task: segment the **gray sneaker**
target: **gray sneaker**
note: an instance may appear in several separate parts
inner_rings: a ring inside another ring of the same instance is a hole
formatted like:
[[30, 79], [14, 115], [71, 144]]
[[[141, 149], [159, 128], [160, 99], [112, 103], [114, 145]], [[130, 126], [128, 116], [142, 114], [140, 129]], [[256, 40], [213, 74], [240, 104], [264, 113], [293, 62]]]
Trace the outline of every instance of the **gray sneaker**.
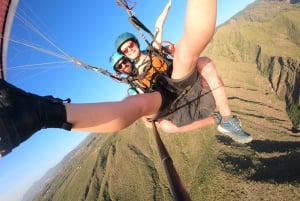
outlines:
[[220, 132], [228, 136], [238, 143], [242, 143], [242, 144], [251, 142], [254, 139], [248, 133], [242, 130], [240, 120], [235, 116], [233, 116], [229, 121], [225, 122], [224, 123], [223, 118], [217, 128], [219, 132]]

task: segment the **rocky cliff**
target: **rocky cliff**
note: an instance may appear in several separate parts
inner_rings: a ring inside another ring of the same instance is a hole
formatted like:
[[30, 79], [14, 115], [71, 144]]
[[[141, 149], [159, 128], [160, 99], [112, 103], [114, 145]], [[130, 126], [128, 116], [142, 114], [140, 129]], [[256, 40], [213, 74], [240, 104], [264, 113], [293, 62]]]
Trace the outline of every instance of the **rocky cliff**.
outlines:
[[292, 131], [296, 132], [300, 125], [300, 114], [299, 109], [300, 102], [299, 98], [300, 94], [300, 61], [290, 57], [277, 56], [273, 56], [266, 54], [264, 54], [263, 49], [259, 48], [256, 61], [257, 67], [268, 79], [273, 90], [278, 96], [279, 98], [283, 99], [286, 103], [286, 110], [293, 124]]

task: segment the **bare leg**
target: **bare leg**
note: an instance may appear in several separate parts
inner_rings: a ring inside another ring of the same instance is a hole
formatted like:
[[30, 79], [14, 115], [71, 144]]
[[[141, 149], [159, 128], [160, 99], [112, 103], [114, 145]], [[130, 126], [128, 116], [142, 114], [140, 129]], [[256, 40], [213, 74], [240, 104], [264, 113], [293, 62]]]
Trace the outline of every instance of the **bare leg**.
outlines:
[[197, 68], [199, 73], [201, 74], [208, 84], [211, 89], [216, 102], [216, 106], [220, 113], [222, 117], [230, 117], [232, 116], [231, 111], [229, 104], [229, 102], [225, 91], [224, 84], [220, 76], [219, 76], [214, 64], [209, 58], [205, 57], [200, 57], [198, 60]]
[[170, 121], [168, 120], [162, 119], [164, 120], [159, 121], [159, 128], [163, 130], [164, 132], [169, 133], [175, 133], [188, 132], [197, 129], [205, 127], [211, 125], [215, 124], [215, 118], [212, 116], [209, 117], [201, 120], [199, 120], [185, 126], [178, 127]]
[[216, 8], [217, 0], [188, 0], [187, 4], [184, 29], [183, 34], [176, 46], [176, 50], [174, 56], [172, 79], [179, 79], [183, 78], [188, 75], [194, 70], [198, 60], [199, 55], [200, 55], [210, 41], [213, 36], [215, 30], [216, 14]]
[[239, 119], [232, 115], [228, 99], [226, 95], [224, 85], [216, 70], [215, 66], [211, 60], [205, 57], [198, 59], [198, 71], [204, 78], [210, 87], [213, 95], [215, 99], [216, 105], [220, 113], [221, 117], [218, 122], [219, 124], [217, 128], [219, 132], [220, 132], [230, 137], [235, 141], [241, 143], [247, 143], [252, 141], [251, 135], [246, 132], [241, 128], [241, 124]]
[[[198, 71], [203, 77], [212, 90], [212, 93], [215, 99], [217, 109], [218, 109], [221, 115], [224, 119], [228, 119], [232, 117], [231, 111], [228, 99], [225, 90], [223, 82], [217, 71], [213, 62], [209, 58], [205, 57], [200, 57], [198, 60], [197, 67]], [[164, 119], [159, 122], [159, 126], [164, 132], [171, 133], [187, 132], [193, 130], [217, 123], [215, 122], [214, 116], [211, 116], [205, 119], [196, 121], [186, 126], [178, 127], [170, 121]]]
[[90, 104], [66, 104], [67, 117], [67, 121], [73, 124], [73, 129], [76, 130], [92, 132], [112, 132], [120, 130], [128, 126], [138, 119], [144, 116], [148, 116], [156, 114], [161, 104], [161, 95], [157, 92], [152, 93], [142, 94], [130, 96], [121, 101], [117, 102], [94, 103]]

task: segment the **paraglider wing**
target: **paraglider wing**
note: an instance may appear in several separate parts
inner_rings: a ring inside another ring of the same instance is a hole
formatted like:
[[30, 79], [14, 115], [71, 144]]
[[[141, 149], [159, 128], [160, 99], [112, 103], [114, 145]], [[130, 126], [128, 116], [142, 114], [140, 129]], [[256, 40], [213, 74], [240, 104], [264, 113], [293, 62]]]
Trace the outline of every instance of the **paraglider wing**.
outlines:
[[5, 78], [5, 73], [6, 69], [5, 68], [6, 64], [6, 60], [8, 44], [10, 32], [14, 17], [16, 7], [17, 7], [19, 0], [1, 0], [0, 5], [0, 31], [1, 35], [0, 46], [0, 78], [3, 79]]

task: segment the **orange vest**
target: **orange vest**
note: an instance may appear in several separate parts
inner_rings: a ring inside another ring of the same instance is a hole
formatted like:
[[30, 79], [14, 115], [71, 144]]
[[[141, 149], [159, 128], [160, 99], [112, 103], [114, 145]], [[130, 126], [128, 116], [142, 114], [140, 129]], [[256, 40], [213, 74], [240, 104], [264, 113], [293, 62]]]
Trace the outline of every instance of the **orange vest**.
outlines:
[[[150, 86], [154, 83], [153, 76], [157, 71], [159, 72], [163, 72], [167, 71], [168, 66], [166, 62], [165, 62], [163, 58], [156, 56], [153, 55], [151, 58], [152, 59], [152, 63], [150, 63], [150, 61], [145, 64], [146, 65], [148, 65], [143, 68], [148, 69], [147, 71], [146, 69], [145, 75], [140, 75], [140, 77], [138, 80], [138, 81], [142, 86], [146, 88], [150, 88]], [[152, 66], [149, 66], [150, 65]]]

